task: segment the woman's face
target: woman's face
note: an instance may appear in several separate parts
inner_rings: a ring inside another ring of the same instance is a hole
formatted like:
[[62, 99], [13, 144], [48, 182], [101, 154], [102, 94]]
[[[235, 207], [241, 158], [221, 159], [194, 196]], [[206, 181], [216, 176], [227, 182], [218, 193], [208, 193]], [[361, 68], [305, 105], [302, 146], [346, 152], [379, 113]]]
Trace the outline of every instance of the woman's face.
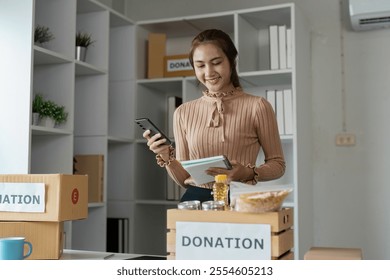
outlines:
[[201, 83], [205, 85], [209, 92], [226, 92], [232, 89], [231, 74], [231, 69], [230, 64], [228, 59], [224, 53], [220, 48], [215, 45], [211, 43], [206, 43], [198, 46], [195, 50], [193, 54], [194, 69], [197, 78]]

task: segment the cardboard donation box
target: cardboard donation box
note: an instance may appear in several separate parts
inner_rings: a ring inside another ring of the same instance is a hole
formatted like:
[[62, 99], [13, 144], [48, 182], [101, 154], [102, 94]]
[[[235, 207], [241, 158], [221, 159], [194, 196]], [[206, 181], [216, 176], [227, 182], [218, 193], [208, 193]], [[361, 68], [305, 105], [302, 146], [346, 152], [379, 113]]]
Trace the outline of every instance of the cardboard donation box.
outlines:
[[304, 256], [304, 260], [363, 260], [362, 251], [360, 248], [344, 248], [322, 247], [312, 247]]
[[60, 222], [70, 220], [75, 220], [87, 218], [88, 214], [88, 177], [84, 175], [46, 174], [25, 174], [21, 175], [13, 174], [8, 175], [0, 175], [0, 221], [41, 221]]
[[190, 63], [189, 59], [188, 54], [182, 54], [184, 55], [179, 55], [165, 56], [164, 59], [164, 77], [178, 77], [189, 76], [193, 76], [196, 74], [195, 73]]
[[268, 259], [281, 260], [294, 259], [293, 248], [293, 208], [282, 208], [279, 212], [251, 213], [245, 213], [233, 211], [177, 210], [179, 209], [167, 209], [167, 259], [233, 259], [237, 260], [241, 259], [245, 260], [254, 259]]
[[75, 158], [74, 169], [75, 169], [74, 174], [83, 175], [88, 175], [88, 202], [103, 202], [104, 175], [104, 155], [75, 155], [74, 160]]
[[26, 240], [32, 244], [32, 254], [26, 258], [27, 260], [50, 259], [58, 259], [62, 256], [64, 237], [63, 222], [10, 222], [0, 222], [0, 237], [23, 236]]
[[164, 75], [164, 59], [166, 51], [166, 34], [160, 33], [148, 33], [148, 61], [147, 78], [162, 78]]

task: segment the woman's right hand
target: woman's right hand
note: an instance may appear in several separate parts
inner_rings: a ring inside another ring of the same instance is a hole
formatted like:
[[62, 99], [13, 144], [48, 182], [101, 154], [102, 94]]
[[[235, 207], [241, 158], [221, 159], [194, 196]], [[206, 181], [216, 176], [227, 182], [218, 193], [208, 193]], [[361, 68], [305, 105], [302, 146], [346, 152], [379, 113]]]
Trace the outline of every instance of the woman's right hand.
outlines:
[[163, 160], [169, 161], [169, 145], [164, 143], [168, 142], [166, 141], [168, 140], [164, 138], [160, 138], [162, 137], [160, 133], [158, 133], [152, 136], [150, 136], [150, 130], [146, 130], [143, 134], [143, 137], [148, 140], [147, 145], [151, 151], [152, 151], [156, 154], [160, 154]]

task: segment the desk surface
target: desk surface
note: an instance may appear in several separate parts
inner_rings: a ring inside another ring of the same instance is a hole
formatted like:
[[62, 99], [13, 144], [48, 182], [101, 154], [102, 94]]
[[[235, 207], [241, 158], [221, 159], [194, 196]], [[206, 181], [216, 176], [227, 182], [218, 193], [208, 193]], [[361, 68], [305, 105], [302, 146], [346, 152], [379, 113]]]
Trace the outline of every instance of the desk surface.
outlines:
[[164, 260], [167, 258], [164, 256], [155, 256], [136, 254], [130, 254], [116, 253], [104, 252], [90, 251], [76, 250], [64, 249], [60, 260], [105, 260], [103, 259], [112, 260]]

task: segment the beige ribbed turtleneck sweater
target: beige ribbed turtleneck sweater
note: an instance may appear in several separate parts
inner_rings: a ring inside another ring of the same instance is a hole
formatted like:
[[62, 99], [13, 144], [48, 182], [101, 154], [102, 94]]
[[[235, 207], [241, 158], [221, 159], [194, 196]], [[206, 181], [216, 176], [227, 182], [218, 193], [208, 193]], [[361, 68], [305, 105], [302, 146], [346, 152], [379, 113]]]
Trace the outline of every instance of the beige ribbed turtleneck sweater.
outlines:
[[[182, 167], [178, 161], [198, 159], [211, 156], [226, 155], [229, 160], [236, 160], [245, 166], [254, 167], [261, 147], [265, 156], [265, 162], [256, 168], [257, 181], [266, 181], [276, 179], [282, 176], [285, 170], [285, 163], [277, 124], [274, 111], [266, 99], [245, 93], [240, 90], [236, 90], [232, 93], [222, 97], [214, 97], [205, 92], [201, 98], [183, 104], [174, 112], [174, 130], [176, 159], [166, 166], [168, 173], [180, 186], [185, 186], [184, 181], [190, 176]], [[212, 183], [201, 186], [211, 188]], [[247, 183], [255, 183], [255, 180]]]

